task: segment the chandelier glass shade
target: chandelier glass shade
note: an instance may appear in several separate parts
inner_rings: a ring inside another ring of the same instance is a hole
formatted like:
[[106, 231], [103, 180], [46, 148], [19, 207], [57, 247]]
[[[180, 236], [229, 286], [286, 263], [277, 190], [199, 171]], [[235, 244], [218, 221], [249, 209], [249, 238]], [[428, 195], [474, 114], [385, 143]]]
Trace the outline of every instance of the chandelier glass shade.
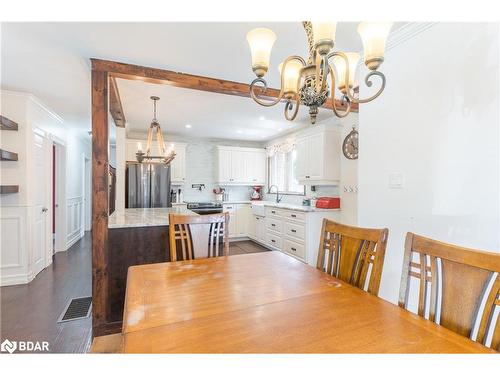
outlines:
[[[160, 124], [157, 119], [157, 102], [160, 98], [156, 96], [150, 96], [151, 100], [153, 100], [154, 110], [154, 116], [149, 127], [148, 132], [146, 148], [146, 152], [143, 152], [142, 147], [140, 143], [138, 143], [138, 150], [136, 154], [137, 161], [141, 163], [146, 160], [150, 162], [154, 159], [159, 159], [163, 163], [168, 164], [174, 159], [176, 155], [172, 149], [167, 151], [163, 137], [161, 129]], [[160, 155], [156, 156], [151, 155], [153, 136], [154, 132], [156, 136], [158, 148]]]
[[[268, 70], [271, 52], [277, 35], [270, 29], [260, 28], [251, 30], [247, 35], [247, 40], [250, 46], [252, 57], [252, 69], [258, 78], [253, 80], [250, 86], [250, 94], [254, 101], [263, 106], [273, 106], [284, 100], [285, 104], [284, 113], [286, 119], [291, 121], [295, 119], [300, 104], [308, 106], [311, 122], [315, 123], [318, 110], [330, 98], [333, 113], [338, 117], [345, 117], [350, 113], [352, 104], [367, 103], [378, 97], [384, 89], [386, 81], [385, 75], [377, 70], [384, 60], [385, 44], [393, 23], [373, 22], [375, 23], [363, 22], [359, 24], [358, 29], [364, 47], [364, 62], [369, 71], [364, 80], [367, 87], [373, 86], [372, 78], [376, 76], [380, 81], [380, 88], [369, 97], [360, 99], [354, 91], [356, 69], [360, 58], [358, 53], [333, 51], [336, 33], [336, 22], [311, 22], [305, 21], [303, 25], [308, 41], [309, 55], [307, 60], [297, 55], [287, 57], [279, 66], [279, 70], [281, 78], [281, 86], [279, 96], [271, 101], [258, 97], [267, 91], [267, 83], [264, 77]], [[335, 88], [339, 89], [342, 95], [339, 99], [335, 98]]]

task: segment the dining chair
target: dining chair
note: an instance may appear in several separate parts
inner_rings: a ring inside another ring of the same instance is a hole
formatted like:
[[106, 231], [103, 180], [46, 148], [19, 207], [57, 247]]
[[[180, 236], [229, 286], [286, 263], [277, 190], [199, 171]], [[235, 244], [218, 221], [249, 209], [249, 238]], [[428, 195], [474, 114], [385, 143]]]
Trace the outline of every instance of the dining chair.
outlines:
[[461, 247], [427, 238], [409, 232], [406, 237], [404, 259], [399, 298], [399, 306], [408, 310], [409, 300], [413, 295], [410, 289], [417, 288], [418, 304], [417, 314], [455, 332], [500, 351], [500, 325], [498, 317], [500, 309], [500, 254]]
[[228, 255], [229, 250], [228, 229], [229, 213], [219, 213], [221, 214], [199, 215], [201, 216], [173, 214], [169, 214], [169, 234], [170, 256], [170, 261], [187, 260], [191, 260], [197, 258], [224, 256]]
[[338, 223], [324, 218], [317, 261], [317, 269], [325, 272], [350, 284], [366, 291], [374, 295], [378, 294], [388, 235], [388, 229], [373, 229], [350, 226]]

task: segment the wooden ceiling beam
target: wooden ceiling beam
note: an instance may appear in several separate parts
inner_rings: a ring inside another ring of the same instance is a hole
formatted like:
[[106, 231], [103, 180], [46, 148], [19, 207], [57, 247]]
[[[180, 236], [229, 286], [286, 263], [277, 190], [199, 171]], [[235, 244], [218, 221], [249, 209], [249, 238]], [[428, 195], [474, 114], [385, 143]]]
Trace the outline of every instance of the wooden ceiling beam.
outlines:
[[[177, 87], [243, 97], [250, 97], [250, 86], [249, 84], [208, 77], [194, 75], [167, 70], [105, 60], [97, 59], [91, 59], [92, 65], [92, 69], [96, 71], [105, 71], [109, 73], [111, 77], [133, 80], [138, 80], [150, 83], [161, 84], [165, 84]], [[272, 88], [268, 88], [260, 97], [272, 100], [279, 96], [280, 90]], [[322, 107], [332, 109], [332, 103], [330, 98]], [[341, 102], [337, 100], [337, 106], [341, 111], [345, 106]], [[359, 106], [353, 104], [351, 111], [356, 112]]]
[[125, 127], [126, 120], [123, 109], [116, 80], [112, 75], [109, 79], [109, 107], [110, 113], [117, 127]]

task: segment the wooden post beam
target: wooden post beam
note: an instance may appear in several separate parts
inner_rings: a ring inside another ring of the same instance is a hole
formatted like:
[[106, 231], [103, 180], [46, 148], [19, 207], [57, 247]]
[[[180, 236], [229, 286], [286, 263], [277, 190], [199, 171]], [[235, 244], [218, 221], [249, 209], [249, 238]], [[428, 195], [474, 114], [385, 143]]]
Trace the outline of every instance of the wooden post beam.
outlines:
[[[208, 77], [194, 75], [167, 70], [147, 67], [99, 59], [91, 59], [93, 68], [97, 70], [108, 72], [111, 77], [133, 80], [139, 80], [150, 83], [163, 84], [167, 84], [171, 86], [211, 92], [222, 94], [245, 97], [250, 97], [250, 86], [249, 84]], [[274, 99], [278, 97], [280, 90], [272, 88], [268, 88], [261, 96], [264, 99]], [[330, 98], [322, 107], [331, 109], [333, 105]], [[346, 107], [337, 99], [337, 107], [341, 110]], [[358, 111], [358, 105], [352, 105], [352, 112]]]

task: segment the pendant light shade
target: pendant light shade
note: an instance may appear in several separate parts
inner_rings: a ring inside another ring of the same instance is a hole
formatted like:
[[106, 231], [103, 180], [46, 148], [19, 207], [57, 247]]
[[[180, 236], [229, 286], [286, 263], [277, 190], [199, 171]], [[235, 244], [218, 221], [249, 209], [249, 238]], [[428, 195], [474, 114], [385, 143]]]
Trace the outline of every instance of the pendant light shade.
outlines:
[[357, 30], [362, 40], [364, 49], [364, 62], [367, 67], [372, 70], [376, 70], [384, 60], [384, 55], [387, 38], [393, 23], [387, 22], [361, 22], [359, 25]]
[[273, 46], [276, 39], [276, 34], [272, 30], [265, 28], [257, 28], [247, 32], [247, 40], [250, 47], [252, 59], [252, 68], [255, 74], [259, 77], [264, 76], [268, 70], [271, 52]]

